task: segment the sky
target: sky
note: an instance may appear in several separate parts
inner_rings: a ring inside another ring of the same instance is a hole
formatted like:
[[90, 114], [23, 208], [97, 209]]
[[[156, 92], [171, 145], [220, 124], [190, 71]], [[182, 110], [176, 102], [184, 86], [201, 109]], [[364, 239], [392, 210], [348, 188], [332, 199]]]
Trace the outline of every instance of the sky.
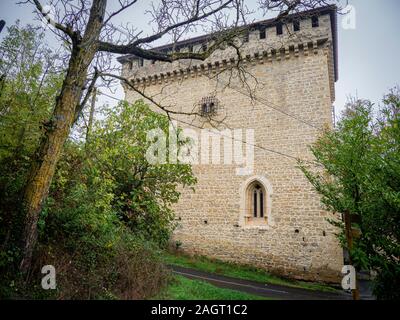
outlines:
[[[400, 47], [399, 22], [400, 0], [348, 0], [349, 4], [353, 6], [355, 21], [353, 18], [350, 25], [341, 22], [347, 18], [339, 14], [338, 19], [339, 80], [336, 84], [336, 97], [335, 106], [337, 118], [339, 116], [348, 98], [353, 97], [368, 99], [375, 103], [379, 103], [385, 93], [395, 86], [400, 84], [400, 61], [399, 57]], [[28, 4], [18, 5], [15, 0], [0, 0], [0, 19], [6, 20], [6, 26], [11, 26], [18, 18], [22, 24], [35, 23], [33, 10], [33, 6]], [[125, 12], [116, 19], [117, 23], [131, 22], [146, 34], [151, 34], [152, 29], [149, 23], [150, 17], [144, 13], [151, 1], [146, 0], [139, 0], [133, 10]], [[249, 7], [255, 11], [251, 18], [258, 19], [265, 19], [261, 11], [257, 9], [257, 0], [248, 0]], [[121, 86], [114, 92], [107, 92], [117, 98], [125, 97]], [[106, 11], [112, 12], [116, 1], [110, 1]], [[103, 96], [102, 100], [112, 105], [114, 101]], [[5, 36], [5, 28], [0, 35], [0, 40]], [[42, 0], [42, 4], [46, 5], [46, 0]]]

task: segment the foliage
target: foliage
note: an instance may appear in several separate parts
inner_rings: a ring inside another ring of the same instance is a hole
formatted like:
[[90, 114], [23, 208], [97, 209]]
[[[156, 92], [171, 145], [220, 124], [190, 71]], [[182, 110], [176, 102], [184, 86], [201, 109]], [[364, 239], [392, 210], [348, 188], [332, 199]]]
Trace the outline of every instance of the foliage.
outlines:
[[[23, 191], [31, 161], [38, 144], [43, 126], [53, 107], [52, 102], [57, 95], [61, 80], [60, 75], [55, 72], [54, 67], [56, 56], [41, 42], [43, 35], [36, 28], [31, 26], [21, 27], [17, 21], [17, 24], [8, 28], [8, 33], [1, 43], [0, 60], [0, 194], [0, 238], [1, 242], [0, 261], [0, 268], [8, 269], [16, 265], [20, 254], [19, 244], [22, 224], [22, 218], [19, 214]], [[3, 279], [7, 279], [7, 272], [3, 272]]]
[[[51, 185], [48, 197], [38, 221], [39, 242], [34, 255], [34, 262], [27, 279], [23, 279], [17, 269], [21, 258], [21, 237], [23, 222], [20, 206], [30, 166], [35, 154], [43, 128], [47, 123], [55, 98], [61, 87], [61, 75], [57, 75], [46, 57], [55, 57], [41, 43], [41, 35], [32, 27], [22, 28], [18, 25], [11, 27], [2, 47], [1, 71], [4, 75], [0, 100], [0, 172], [0, 247], [0, 298], [117, 299], [134, 299], [152, 297], [165, 285], [170, 275], [160, 259], [159, 247], [167, 242], [173, 227], [173, 213], [171, 206], [180, 198], [178, 188], [195, 183], [190, 166], [178, 164], [154, 165], [147, 163], [145, 153], [147, 147], [146, 132], [153, 128], [160, 128], [168, 133], [168, 121], [166, 117], [153, 112], [141, 100], [133, 105], [122, 103], [108, 112], [103, 119], [95, 123], [88, 139], [70, 139], [66, 142]], [[55, 265], [57, 274], [57, 290], [44, 291], [41, 287], [41, 267], [48, 264]]]
[[29, 157], [37, 147], [42, 132], [41, 127], [48, 118], [53, 107], [53, 102], [58, 94], [62, 79], [60, 74], [56, 71], [55, 63], [57, 56], [49, 50], [42, 41], [43, 35], [38, 29], [29, 25], [22, 28], [18, 23], [8, 28], [8, 35], [3, 39], [0, 63], [0, 126], [2, 133], [0, 137], [0, 156], [3, 160], [8, 157]]
[[98, 122], [90, 136], [89, 142], [86, 147], [90, 155], [86, 172], [91, 181], [96, 178], [109, 179], [114, 186], [112, 204], [120, 219], [126, 223], [136, 235], [146, 239], [151, 239], [161, 245], [166, 244], [173, 227], [172, 221], [174, 217], [171, 205], [178, 201], [180, 194], [178, 186], [192, 186], [196, 181], [192, 174], [191, 165], [176, 163], [150, 164], [146, 157], [146, 153], [153, 141], [147, 139], [147, 133], [154, 129], [160, 129], [168, 138], [169, 132], [169, 123], [167, 117], [153, 112], [142, 101], [138, 101], [133, 105], [123, 102], [109, 112], [104, 120]]
[[[380, 298], [400, 298], [399, 283], [400, 266], [399, 262], [400, 252], [399, 238], [400, 234], [400, 99], [400, 93], [398, 89], [393, 89], [384, 99], [377, 118], [373, 114], [373, 106], [369, 101], [361, 100], [352, 101], [348, 106], [336, 130], [327, 130], [311, 148], [319, 168], [312, 168], [304, 163], [299, 164], [308, 179], [322, 197], [321, 199], [326, 208], [332, 212], [349, 212], [351, 216], [353, 234], [356, 234], [350, 256], [357, 269], [375, 270], [378, 275], [375, 280], [375, 294]], [[344, 226], [340, 221], [330, 220], [335, 225], [340, 227], [342, 231], [339, 236], [343, 246], [348, 248], [344, 234]]]
[[47, 260], [61, 261], [60, 269], [70, 271], [72, 267], [80, 272], [62, 273], [64, 288], [74, 284], [71, 288], [62, 290], [63, 298], [72, 298], [85, 296], [98, 298], [106, 296], [132, 298], [144, 298], [154, 295], [165, 283], [167, 275], [159, 258], [158, 247], [166, 244], [173, 227], [173, 212], [170, 206], [179, 199], [178, 185], [192, 185], [195, 181], [192, 175], [190, 166], [180, 164], [152, 165], [147, 162], [145, 154], [150, 142], [147, 141], [147, 131], [156, 128], [161, 128], [168, 134], [168, 122], [165, 116], [154, 113], [140, 100], [133, 105], [123, 102], [108, 112], [105, 118], [97, 122], [90, 133], [90, 138], [85, 142], [70, 142], [66, 145], [57, 169], [45, 210], [43, 210], [39, 224], [41, 233], [40, 242], [45, 244], [48, 248], [55, 248], [71, 260], [70, 265], [53, 250], [51, 256], [45, 255]]

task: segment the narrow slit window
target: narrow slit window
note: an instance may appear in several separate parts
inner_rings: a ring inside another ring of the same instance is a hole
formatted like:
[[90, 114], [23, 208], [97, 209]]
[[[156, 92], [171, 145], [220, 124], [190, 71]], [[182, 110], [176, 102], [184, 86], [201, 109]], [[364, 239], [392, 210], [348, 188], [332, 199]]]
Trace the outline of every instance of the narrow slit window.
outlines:
[[277, 24], [276, 29], [277, 35], [282, 35], [283, 33], [283, 27], [282, 23], [278, 23], [280, 24]]
[[295, 32], [300, 31], [300, 22], [299, 20], [295, 20], [293, 23], [293, 29]]
[[312, 19], [312, 27], [314, 28], [319, 27], [319, 20], [318, 16], [313, 16]]
[[260, 39], [266, 39], [266, 29], [262, 29], [261, 31], [260, 29]]
[[263, 203], [264, 201], [263, 196], [264, 198], [263, 192], [264, 191], [260, 190], [260, 217], [263, 218], [264, 216], [264, 203]]

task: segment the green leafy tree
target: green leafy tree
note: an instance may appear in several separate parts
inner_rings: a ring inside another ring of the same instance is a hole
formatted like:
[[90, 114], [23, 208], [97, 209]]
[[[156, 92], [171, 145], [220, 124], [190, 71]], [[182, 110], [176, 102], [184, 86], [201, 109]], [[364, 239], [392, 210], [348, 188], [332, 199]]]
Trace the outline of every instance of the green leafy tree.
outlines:
[[[121, 220], [125, 221], [130, 228], [143, 236], [148, 237], [160, 243], [165, 244], [173, 227], [172, 221], [174, 217], [171, 206], [178, 201], [180, 193], [178, 187], [193, 186], [196, 180], [192, 174], [191, 165], [179, 163], [170, 163], [150, 164], [145, 156], [153, 141], [148, 138], [148, 133], [152, 130], [159, 130], [164, 134], [167, 142], [169, 134], [179, 135], [179, 131], [169, 130], [169, 122], [166, 116], [156, 113], [141, 101], [137, 101], [135, 104], [121, 103], [107, 114], [106, 119], [95, 124], [86, 148], [89, 153], [88, 170], [93, 170], [102, 176], [111, 178], [115, 187], [113, 204], [116, 209]], [[166, 157], [168, 161], [168, 151], [167, 144], [164, 144]]]
[[170, 132], [168, 118], [152, 111], [141, 101], [137, 101], [134, 105], [123, 102], [109, 111], [103, 120], [95, 122], [88, 141], [77, 141], [69, 140], [65, 147], [56, 171], [48, 199], [39, 219], [39, 238], [40, 250], [34, 257], [34, 261], [42, 261], [44, 254], [46, 263], [52, 262], [58, 270], [67, 270], [58, 275], [61, 286], [60, 296], [71, 298], [144, 298], [156, 294], [167, 278], [165, 269], [160, 259], [159, 249], [167, 244], [170, 234], [174, 227], [174, 214], [171, 206], [178, 201], [181, 187], [192, 187], [195, 182], [190, 165], [183, 164], [152, 164], [147, 161], [146, 153], [152, 141], [147, 139], [147, 132], [157, 128], [167, 136]]
[[22, 201], [22, 196], [32, 158], [34, 158], [34, 152], [38, 147], [43, 130], [54, 106], [54, 100], [61, 86], [62, 76], [55, 69], [57, 57], [46, 45], [43, 41], [43, 34], [36, 28], [30, 25], [23, 27], [18, 23], [8, 28], [8, 32], [2, 41], [0, 55], [0, 173], [0, 266], [7, 266], [16, 260], [19, 253], [18, 245], [22, 231], [20, 222], [21, 216], [18, 209]]
[[[24, 214], [19, 208], [23, 200], [24, 189], [29, 178], [29, 168], [49, 119], [57, 95], [61, 87], [62, 76], [55, 68], [56, 57], [42, 41], [42, 35], [32, 26], [22, 27], [17, 24], [9, 28], [9, 33], [2, 42], [2, 58], [0, 68], [2, 76], [0, 102], [0, 281], [0, 298], [77, 298], [81, 299], [102, 298], [146, 298], [157, 294], [168, 278], [168, 273], [160, 258], [160, 245], [165, 245], [174, 226], [172, 206], [179, 198], [179, 190], [184, 186], [192, 186], [195, 182], [190, 166], [181, 164], [154, 165], [147, 162], [145, 154], [151, 142], [147, 140], [147, 132], [152, 129], [158, 129], [169, 135], [167, 116], [153, 112], [141, 100], [133, 105], [124, 102], [107, 112], [101, 121], [94, 122], [87, 141], [74, 134], [65, 143], [61, 160], [56, 169], [47, 200], [39, 215], [38, 226], [39, 243], [33, 252], [33, 263], [28, 279], [17, 271], [22, 257], [21, 238], [24, 227]], [[55, 265], [57, 272], [57, 290], [45, 291], [40, 288], [41, 267], [47, 264]]]
[[338, 235], [343, 247], [347, 248], [349, 253], [349, 262], [359, 270], [374, 270], [377, 274], [374, 291], [379, 299], [400, 298], [400, 266], [399, 262], [400, 252], [399, 238], [400, 234], [400, 116], [400, 95], [398, 89], [394, 89], [384, 99], [378, 118], [374, 118], [372, 102], [358, 99], [348, 104], [342, 119], [335, 130], [326, 130], [311, 148], [317, 166], [310, 166], [303, 162], [299, 165], [305, 175], [321, 196], [321, 201], [329, 211], [342, 213], [344, 221], [330, 220], [331, 223], [339, 227], [341, 231]]
[[43, 41], [44, 34], [36, 27], [29, 25], [22, 27], [18, 23], [8, 28], [8, 33], [1, 43], [0, 60], [0, 73], [1, 77], [0, 88], [0, 126], [2, 133], [0, 137], [0, 157], [4, 158], [16, 156], [21, 157], [26, 156], [30, 157], [38, 145], [40, 136], [54, 106], [54, 101], [61, 87], [62, 79], [57, 69], [57, 57], [46, 45]]

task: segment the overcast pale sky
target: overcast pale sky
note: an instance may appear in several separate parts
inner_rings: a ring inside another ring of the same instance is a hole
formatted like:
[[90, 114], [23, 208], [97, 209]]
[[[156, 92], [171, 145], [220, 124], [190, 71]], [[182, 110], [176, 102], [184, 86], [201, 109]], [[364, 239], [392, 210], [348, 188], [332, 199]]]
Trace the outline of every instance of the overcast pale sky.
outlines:
[[[339, 80], [336, 84], [336, 113], [339, 114], [349, 96], [354, 96], [371, 100], [376, 103], [380, 101], [383, 94], [396, 85], [400, 85], [400, 61], [399, 57], [400, 47], [399, 24], [400, 0], [349, 0], [349, 4], [355, 7], [356, 25], [355, 29], [342, 29], [342, 16], [338, 16]], [[23, 23], [32, 23], [34, 17], [32, 5], [17, 5], [15, 0], [0, 0], [0, 19], [5, 20], [8, 27], [18, 19]], [[147, 0], [139, 0], [134, 11], [127, 12], [119, 17], [119, 21], [124, 22], [130, 21], [145, 32], [150, 33], [152, 28], [148, 25], [149, 17], [143, 13], [151, 2]], [[124, 96], [120, 87], [114, 94], [118, 99]], [[256, 0], [247, 1], [251, 8], [257, 9]], [[262, 12], [256, 11], [254, 15], [255, 19], [263, 19]], [[5, 35], [4, 29], [0, 38]], [[108, 2], [116, 4], [113, 0]], [[116, 102], [109, 100], [110, 104]], [[107, 11], [113, 11], [111, 7]], [[45, 0], [41, 3], [46, 4]]]

